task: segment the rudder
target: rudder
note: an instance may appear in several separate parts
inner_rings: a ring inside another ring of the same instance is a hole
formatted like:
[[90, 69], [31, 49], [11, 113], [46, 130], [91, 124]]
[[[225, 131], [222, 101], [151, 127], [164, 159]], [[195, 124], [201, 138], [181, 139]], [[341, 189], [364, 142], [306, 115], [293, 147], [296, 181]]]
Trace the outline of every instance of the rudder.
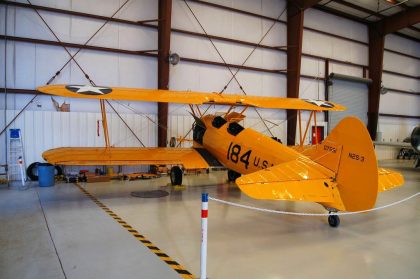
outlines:
[[[364, 124], [358, 118], [350, 116], [345, 118], [335, 127], [324, 141], [313, 150], [305, 154], [313, 160], [336, 173], [335, 178], [340, 195], [342, 201], [346, 211], [358, 211], [373, 208], [376, 202], [378, 190], [378, 169], [376, 156], [370, 136]], [[330, 205], [325, 204], [326, 208]]]

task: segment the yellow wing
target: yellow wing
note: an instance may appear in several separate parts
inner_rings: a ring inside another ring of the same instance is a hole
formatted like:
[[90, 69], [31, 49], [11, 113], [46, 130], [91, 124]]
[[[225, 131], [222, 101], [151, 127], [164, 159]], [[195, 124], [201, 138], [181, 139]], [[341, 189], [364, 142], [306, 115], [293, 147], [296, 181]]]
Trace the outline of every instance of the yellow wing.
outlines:
[[308, 160], [297, 160], [281, 164], [237, 178], [236, 183], [243, 192], [249, 196], [256, 199], [284, 200], [297, 201], [307, 201], [327, 204], [332, 207], [341, 210], [345, 210], [335, 183], [332, 180], [330, 175], [334, 174], [320, 165]]
[[122, 147], [100, 148], [102, 147], [64, 147], [47, 150], [42, 155], [45, 160], [51, 164], [64, 165], [149, 165], [153, 164], [176, 165], [183, 165], [185, 169], [202, 168], [206, 168], [217, 165], [217, 162], [207, 154], [205, 150], [189, 148], [144, 148]]
[[340, 105], [326, 101], [291, 98], [284, 98], [240, 95], [197, 92], [133, 88], [116, 88], [82, 85], [49, 85], [36, 88], [43, 93], [65, 97], [97, 99], [129, 100], [134, 101], [157, 102], [179, 103], [186, 104], [195, 104], [199, 105], [204, 104], [247, 106], [264, 108], [281, 109], [316, 110], [317, 111], [339, 111], [347, 109]]
[[380, 168], [378, 170], [378, 192], [381, 192], [389, 190], [398, 187], [402, 186], [404, 184], [404, 180], [403, 176], [399, 173], [388, 169]]

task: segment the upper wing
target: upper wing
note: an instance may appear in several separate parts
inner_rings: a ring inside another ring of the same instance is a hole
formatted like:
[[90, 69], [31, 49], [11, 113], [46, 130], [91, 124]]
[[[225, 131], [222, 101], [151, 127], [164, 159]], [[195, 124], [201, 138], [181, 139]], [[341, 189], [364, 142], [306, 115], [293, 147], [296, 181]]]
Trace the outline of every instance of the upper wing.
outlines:
[[124, 100], [154, 102], [161, 102], [191, 104], [210, 104], [227, 105], [259, 107], [263, 108], [282, 109], [314, 110], [321, 111], [339, 111], [347, 109], [340, 105], [326, 101], [291, 98], [284, 98], [240, 95], [197, 92], [133, 88], [114, 88], [83, 85], [49, 85], [36, 88], [43, 93], [67, 97], [79, 98], [102, 99]]
[[331, 178], [332, 173], [320, 165], [308, 160], [297, 160], [281, 164], [259, 171], [238, 178], [236, 182], [240, 189], [249, 196], [256, 199], [290, 200], [293, 201], [308, 201], [322, 203], [341, 210], [344, 209], [336, 184]]
[[175, 165], [183, 165], [186, 169], [201, 168], [207, 168], [217, 163], [200, 150], [191, 148], [144, 148], [122, 147], [100, 148], [102, 147], [64, 147], [47, 150], [42, 155], [45, 160], [51, 164], [66, 165], [150, 165], [154, 164]]

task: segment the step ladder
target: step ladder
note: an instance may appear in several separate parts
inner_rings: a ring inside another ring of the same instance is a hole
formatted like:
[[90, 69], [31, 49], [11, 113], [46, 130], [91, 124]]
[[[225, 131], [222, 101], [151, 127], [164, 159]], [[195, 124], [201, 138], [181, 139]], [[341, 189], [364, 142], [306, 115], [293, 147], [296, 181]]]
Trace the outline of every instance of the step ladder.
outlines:
[[9, 157], [7, 169], [7, 179], [10, 181], [17, 180], [21, 180], [24, 186], [26, 179], [25, 169], [26, 170], [25, 162], [24, 157], [24, 150], [22, 138], [20, 129], [10, 129], [9, 138]]

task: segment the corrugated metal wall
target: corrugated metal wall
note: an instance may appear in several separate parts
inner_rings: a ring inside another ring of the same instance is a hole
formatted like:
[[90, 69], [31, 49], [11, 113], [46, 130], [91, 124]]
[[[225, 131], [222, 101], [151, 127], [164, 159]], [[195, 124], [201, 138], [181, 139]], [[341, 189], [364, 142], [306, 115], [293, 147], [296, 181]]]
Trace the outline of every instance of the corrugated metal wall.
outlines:
[[[28, 165], [33, 162], [42, 161], [42, 152], [48, 149], [57, 147], [76, 146], [104, 146], [104, 141], [102, 127], [100, 122], [99, 137], [97, 132], [98, 128], [97, 124], [101, 117], [101, 113], [75, 112], [30, 111], [25, 111], [14, 123], [10, 128], [20, 128], [23, 136], [26, 164]], [[145, 117], [134, 114], [121, 114], [122, 117], [146, 146], [156, 146], [157, 130], [156, 125]], [[107, 114], [111, 144], [117, 146], [142, 146], [126, 127], [116, 114]], [[9, 122], [19, 111], [8, 110], [6, 115]], [[3, 134], [0, 140], [2, 146], [6, 142]], [[156, 115], [146, 115], [154, 121], [156, 121]], [[2, 149], [1, 160], [4, 161], [6, 155]]]
[[[410, 136], [414, 128], [419, 125], [419, 121], [415, 119], [404, 119], [385, 117], [380, 117], [379, 120], [378, 131], [382, 133], [382, 139], [377, 139], [384, 142], [391, 142], [395, 143], [398, 142], [402, 142], [406, 137]], [[399, 152], [400, 148], [396, 147], [386, 146], [377, 146], [375, 148], [378, 160], [387, 159], [396, 159]]]

